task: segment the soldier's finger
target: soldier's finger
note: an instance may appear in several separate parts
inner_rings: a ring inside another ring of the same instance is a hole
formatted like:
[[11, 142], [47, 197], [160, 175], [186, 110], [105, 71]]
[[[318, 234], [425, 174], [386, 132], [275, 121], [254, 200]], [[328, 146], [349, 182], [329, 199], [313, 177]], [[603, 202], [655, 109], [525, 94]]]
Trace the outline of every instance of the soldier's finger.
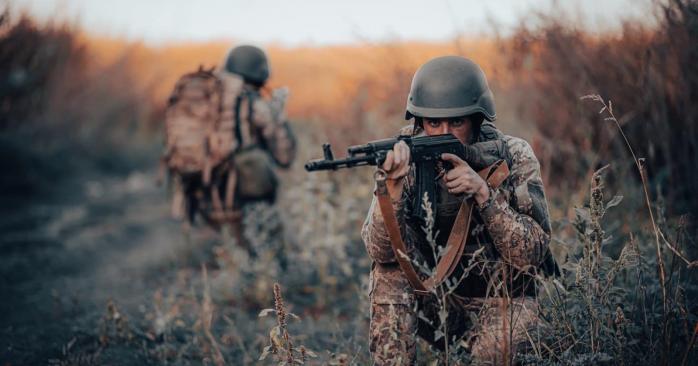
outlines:
[[402, 156], [404, 161], [409, 164], [411, 155], [411, 152], [409, 148], [405, 142], [401, 140], [400, 144], [403, 151], [403, 155]]
[[467, 163], [456, 155], [448, 153], [445, 153], [441, 155], [441, 159], [445, 161], [450, 162], [454, 167], [463, 166], [467, 166]]
[[403, 165], [402, 169], [400, 169], [400, 176], [406, 176], [408, 174], [409, 170], [409, 165]]
[[459, 180], [450, 180], [452, 181], [447, 181], [445, 184], [447, 188], [452, 189], [456, 187], [457, 187], [463, 183]]
[[393, 160], [395, 167], [400, 166], [400, 164], [402, 160], [402, 150], [399, 143], [398, 143], [394, 145], [393, 149], [394, 157], [394, 162]]
[[445, 177], [446, 181], [449, 181], [457, 179], [463, 176], [467, 172], [464, 172], [462, 168], [458, 167], [460, 168], [455, 168], [450, 170], [446, 172]]
[[388, 151], [385, 161], [383, 164], [382, 168], [386, 171], [390, 171], [391, 170], [393, 166], [394, 156], [393, 151]]
[[448, 193], [455, 194], [464, 193], [466, 190], [464, 186], [460, 185], [457, 186], [448, 190], [450, 192]]
[[462, 176], [457, 179], [453, 181], [453, 184], [458, 187], [467, 188], [470, 184], [470, 183], [466, 176]]

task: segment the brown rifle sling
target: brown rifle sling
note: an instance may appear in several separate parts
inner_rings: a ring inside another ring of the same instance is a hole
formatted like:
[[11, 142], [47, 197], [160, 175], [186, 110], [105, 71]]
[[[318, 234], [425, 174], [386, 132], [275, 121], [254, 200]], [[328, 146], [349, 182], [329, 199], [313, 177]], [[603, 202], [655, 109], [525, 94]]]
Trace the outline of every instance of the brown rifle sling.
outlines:
[[[463, 253], [469, 230], [474, 203], [472, 199], [463, 200], [447, 242], [446, 252], [436, 265], [436, 271], [433, 276], [422, 282], [407, 254], [407, 250], [401, 235], [400, 227], [392, 205], [385, 181], [385, 173], [379, 170], [376, 175], [376, 193], [386, 229], [389, 236], [394, 254], [403, 272], [412, 286], [418, 294], [429, 294], [449, 276], [453, 273]], [[491, 188], [498, 188], [509, 175], [509, 169], [507, 163], [502, 160], [478, 172]]]

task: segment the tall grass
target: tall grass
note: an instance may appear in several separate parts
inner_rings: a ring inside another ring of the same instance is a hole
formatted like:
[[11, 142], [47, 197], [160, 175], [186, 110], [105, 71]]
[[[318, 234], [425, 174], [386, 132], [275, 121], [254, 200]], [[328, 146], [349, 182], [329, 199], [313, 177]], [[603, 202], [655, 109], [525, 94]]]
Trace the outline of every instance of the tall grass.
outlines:
[[[694, 0], [668, 0], [654, 3], [655, 25], [638, 20], [626, 20], [621, 31], [593, 36], [563, 14], [537, 14], [539, 26], [522, 26], [512, 37], [502, 41], [502, 49], [508, 60], [508, 71], [513, 78], [512, 89], [522, 92], [519, 101], [520, 119], [531, 121], [537, 128], [539, 135], [536, 139], [538, 152], [548, 164], [549, 184], [560, 185], [557, 181], [562, 177], [574, 189], [575, 183], [588, 181], [593, 171], [628, 152], [616, 129], [597, 118], [597, 113], [578, 102], [580, 94], [599, 94], [605, 99], [612, 98], [620, 108], [616, 108], [617, 120], [635, 146], [637, 155], [646, 158], [650, 181], [650, 191], [659, 190], [666, 197], [669, 213], [678, 214], [698, 211], [698, 200], [689, 183], [698, 181], [695, 156], [698, 156], [698, 108], [695, 103], [698, 91], [698, 74], [692, 65], [698, 52], [698, 3]], [[633, 166], [623, 165], [628, 170]]]
[[[506, 133], [527, 132], [542, 163], [556, 231], [552, 243], [564, 270], [562, 279], [540, 279], [541, 327], [532, 339], [530, 352], [511, 356], [527, 364], [575, 365], [592, 364], [694, 364], [698, 306], [694, 269], [697, 201], [693, 186], [698, 179], [695, 162], [698, 133], [696, 114], [698, 8], [693, 0], [671, 0], [656, 4], [657, 27], [628, 22], [619, 33], [592, 35], [554, 16], [542, 15], [539, 27], [521, 27], [513, 36], [502, 40], [451, 44], [400, 43], [324, 48], [286, 49], [272, 46], [270, 53], [275, 72], [274, 86], [291, 86], [290, 110], [299, 139], [299, 162], [319, 156], [321, 142], [331, 141], [339, 152], [348, 145], [393, 134], [403, 122], [401, 115], [412, 72], [428, 58], [447, 53], [463, 53], [484, 65], [498, 96], [499, 124]], [[250, 207], [246, 233], [259, 251], [256, 261], [224, 237], [198, 230], [191, 243], [192, 258], [206, 258], [205, 266], [185, 260], [159, 283], [150, 303], [137, 310], [118, 307], [118, 298], [109, 303], [95, 330], [81, 330], [95, 341], [69, 340], [53, 364], [98, 364], [103, 351], [114, 347], [159, 363], [256, 364], [267, 346], [277, 351], [261, 362], [289, 361], [322, 364], [367, 364], [368, 304], [367, 287], [370, 264], [358, 233], [373, 190], [370, 169], [308, 175], [298, 166], [285, 173], [278, 207]], [[132, 149], [148, 150], [154, 164], [160, 146], [157, 133], [165, 98], [178, 74], [203, 64], [218, 64], [229, 44], [188, 45], [154, 48], [114, 40], [91, 38], [69, 24], [38, 24], [29, 17], [4, 13], [0, 19], [0, 108], [3, 166], [16, 159], [22, 171], [53, 165], [63, 167], [66, 159], [53, 157], [57, 151], [100, 159], [99, 167], [130, 160]], [[432, 355], [422, 343], [420, 354], [462, 365], [468, 360], [458, 345], [446, 355]], [[597, 102], [613, 98], [614, 103], [595, 106], [579, 101], [580, 94], [599, 94]], [[275, 304], [276, 319], [258, 316], [260, 310]], [[301, 324], [277, 315], [297, 312]], [[44, 174], [27, 174], [27, 179], [43, 180]], [[47, 154], [26, 154], [27, 146]], [[88, 174], [89, 170], [72, 170], [70, 174]], [[267, 330], [277, 328], [271, 340]], [[519, 127], [533, 125], [534, 132]]]

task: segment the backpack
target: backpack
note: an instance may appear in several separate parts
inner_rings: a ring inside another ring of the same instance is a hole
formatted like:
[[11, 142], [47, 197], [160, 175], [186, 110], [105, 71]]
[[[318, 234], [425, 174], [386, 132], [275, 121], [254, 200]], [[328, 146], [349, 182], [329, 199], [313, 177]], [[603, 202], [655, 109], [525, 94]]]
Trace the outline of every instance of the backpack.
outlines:
[[168, 102], [165, 123], [165, 153], [162, 159], [163, 167], [173, 176], [177, 177], [172, 206], [173, 217], [181, 219], [186, 211], [192, 223], [194, 211], [198, 211], [209, 223], [215, 224], [228, 221], [237, 216], [234, 201], [274, 200], [278, 183], [269, 154], [260, 146], [244, 144], [252, 134], [262, 132], [253, 130], [254, 106], [261, 101], [254, 95], [244, 90], [242, 78], [232, 75], [217, 75], [213, 68], [207, 70], [200, 67], [197, 71], [183, 75], [177, 82]]
[[200, 66], [197, 71], [185, 74], [177, 82], [168, 102], [165, 123], [165, 152], [163, 160], [171, 174], [183, 176], [191, 176], [200, 174], [205, 185], [210, 184], [211, 170], [229, 158], [235, 146], [234, 138], [229, 125], [221, 123], [221, 117], [223, 105], [224, 87], [222, 81], [214, 74], [213, 69], [207, 70]]

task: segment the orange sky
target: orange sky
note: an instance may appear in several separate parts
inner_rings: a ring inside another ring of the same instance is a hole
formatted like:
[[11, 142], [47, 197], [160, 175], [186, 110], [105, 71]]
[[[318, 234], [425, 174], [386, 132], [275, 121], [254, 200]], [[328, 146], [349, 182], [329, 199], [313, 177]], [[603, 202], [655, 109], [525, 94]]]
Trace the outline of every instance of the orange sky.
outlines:
[[[271, 60], [272, 74], [270, 87], [287, 86], [291, 89], [291, 100], [288, 105], [290, 116], [315, 116], [327, 118], [330, 112], [347, 104], [347, 99], [356, 95], [362, 87], [370, 94], [370, 104], [374, 106], [382, 102], [403, 98], [407, 90], [392, 90], [399, 86], [403, 89], [408, 88], [413, 72], [428, 59], [446, 54], [462, 54], [478, 62], [487, 73], [491, 72], [496, 55], [494, 42], [483, 40], [461, 40], [448, 42], [401, 42], [378, 44], [294, 48], [273, 46], [267, 48]], [[194, 70], [201, 64], [207, 67], [221, 64], [231, 44], [225, 42], [185, 43], [160, 47], [154, 47], [139, 43], [129, 43], [119, 39], [83, 36], [97, 66], [104, 66], [126, 60], [143, 83], [152, 86], [155, 101], [165, 101], [177, 78], [185, 72]]]

